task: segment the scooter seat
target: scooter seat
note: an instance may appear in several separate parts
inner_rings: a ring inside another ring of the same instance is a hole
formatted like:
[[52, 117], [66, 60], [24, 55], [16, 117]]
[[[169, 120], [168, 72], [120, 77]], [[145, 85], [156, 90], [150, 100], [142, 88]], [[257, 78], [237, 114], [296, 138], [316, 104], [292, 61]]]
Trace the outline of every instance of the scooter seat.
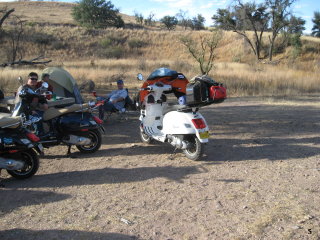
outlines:
[[164, 109], [163, 114], [163, 115], [171, 111], [177, 111], [185, 109], [185, 110], [188, 109], [189, 109], [189, 107], [185, 105], [175, 104], [168, 104], [166, 108]]
[[11, 117], [10, 114], [2, 115], [1, 113], [0, 118], [0, 128], [8, 127], [9, 128], [16, 128], [20, 125], [21, 121], [21, 118], [19, 117]]
[[43, 119], [45, 121], [52, 119], [59, 116], [67, 113], [74, 112], [81, 110], [87, 109], [89, 105], [87, 104], [74, 104], [72, 105], [67, 107], [61, 108], [53, 108], [55, 107], [50, 108], [44, 112]]

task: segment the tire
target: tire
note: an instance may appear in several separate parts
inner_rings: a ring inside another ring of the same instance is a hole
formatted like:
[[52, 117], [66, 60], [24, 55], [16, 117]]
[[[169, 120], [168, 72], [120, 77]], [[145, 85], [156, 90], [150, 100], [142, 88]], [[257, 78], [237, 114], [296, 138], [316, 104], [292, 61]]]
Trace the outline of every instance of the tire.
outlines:
[[146, 134], [141, 130], [140, 131], [140, 137], [142, 142], [148, 144], [152, 143], [152, 138]]
[[188, 148], [184, 150], [183, 151], [187, 158], [188, 158], [195, 161], [199, 160], [202, 154], [203, 148], [199, 140], [195, 135], [191, 136], [186, 139], [188, 142]]
[[33, 176], [37, 171], [39, 167], [39, 159], [37, 154], [34, 149], [29, 149], [25, 151], [19, 153], [18, 157], [16, 157], [16, 159], [21, 161], [22, 160], [25, 164], [24, 168], [20, 170], [7, 170], [8, 173], [13, 177], [19, 179], [25, 179]]
[[76, 146], [80, 152], [85, 153], [93, 153], [100, 149], [102, 141], [101, 134], [101, 132], [97, 129], [93, 129], [95, 130], [90, 130], [89, 129], [88, 134], [82, 136], [92, 139], [90, 140], [92, 141], [90, 145], [78, 145]]

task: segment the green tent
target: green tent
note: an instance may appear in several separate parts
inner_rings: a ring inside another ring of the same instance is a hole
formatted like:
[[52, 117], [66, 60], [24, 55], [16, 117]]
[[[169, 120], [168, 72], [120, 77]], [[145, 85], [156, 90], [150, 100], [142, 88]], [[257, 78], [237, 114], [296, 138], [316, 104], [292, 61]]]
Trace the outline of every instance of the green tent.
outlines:
[[63, 68], [53, 67], [49, 67], [45, 69], [44, 68], [42, 75], [46, 73], [50, 75], [49, 79], [50, 79], [48, 83], [53, 86], [53, 91], [57, 96], [64, 97], [74, 97], [76, 103], [83, 103], [83, 100], [78, 87], [76, 81], [71, 75], [71, 74], [64, 69]]

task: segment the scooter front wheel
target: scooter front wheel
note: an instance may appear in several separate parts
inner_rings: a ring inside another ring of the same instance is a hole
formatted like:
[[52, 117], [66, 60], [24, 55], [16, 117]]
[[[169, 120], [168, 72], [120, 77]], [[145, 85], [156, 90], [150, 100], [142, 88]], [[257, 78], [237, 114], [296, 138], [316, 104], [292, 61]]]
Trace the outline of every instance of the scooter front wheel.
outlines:
[[29, 149], [29, 150], [24, 151], [17, 154], [16, 157], [14, 155], [13, 159], [16, 159], [24, 162], [24, 166], [22, 169], [18, 170], [7, 170], [8, 173], [15, 178], [20, 179], [25, 179], [30, 177], [34, 175], [37, 171], [39, 167], [39, 159], [37, 154], [33, 149]]
[[200, 156], [201, 157], [203, 149], [201, 144], [199, 140], [196, 136], [190, 136], [186, 139], [188, 143], [188, 147], [185, 149], [183, 151], [187, 158], [188, 158], [195, 161], [199, 160]]
[[93, 129], [95, 130], [89, 130], [88, 134], [85, 135], [85, 137], [90, 138], [91, 142], [91, 144], [87, 145], [78, 145], [76, 146], [80, 152], [85, 153], [93, 153], [97, 151], [101, 146], [102, 141], [101, 136], [101, 134], [99, 130], [97, 129]]

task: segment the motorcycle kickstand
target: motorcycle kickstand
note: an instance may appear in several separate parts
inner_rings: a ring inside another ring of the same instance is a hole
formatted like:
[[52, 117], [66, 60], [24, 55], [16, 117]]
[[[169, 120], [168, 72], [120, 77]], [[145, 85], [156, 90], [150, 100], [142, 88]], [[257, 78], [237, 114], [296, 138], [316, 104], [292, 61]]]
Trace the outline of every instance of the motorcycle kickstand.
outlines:
[[172, 160], [173, 160], [176, 153], [176, 150], [179, 148], [175, 148], [171, 154], [170, 153], [169, 159]]
[[67, 157], [68, 156], [72, 155], [71, 154], [71, 145], [68, 145]]

